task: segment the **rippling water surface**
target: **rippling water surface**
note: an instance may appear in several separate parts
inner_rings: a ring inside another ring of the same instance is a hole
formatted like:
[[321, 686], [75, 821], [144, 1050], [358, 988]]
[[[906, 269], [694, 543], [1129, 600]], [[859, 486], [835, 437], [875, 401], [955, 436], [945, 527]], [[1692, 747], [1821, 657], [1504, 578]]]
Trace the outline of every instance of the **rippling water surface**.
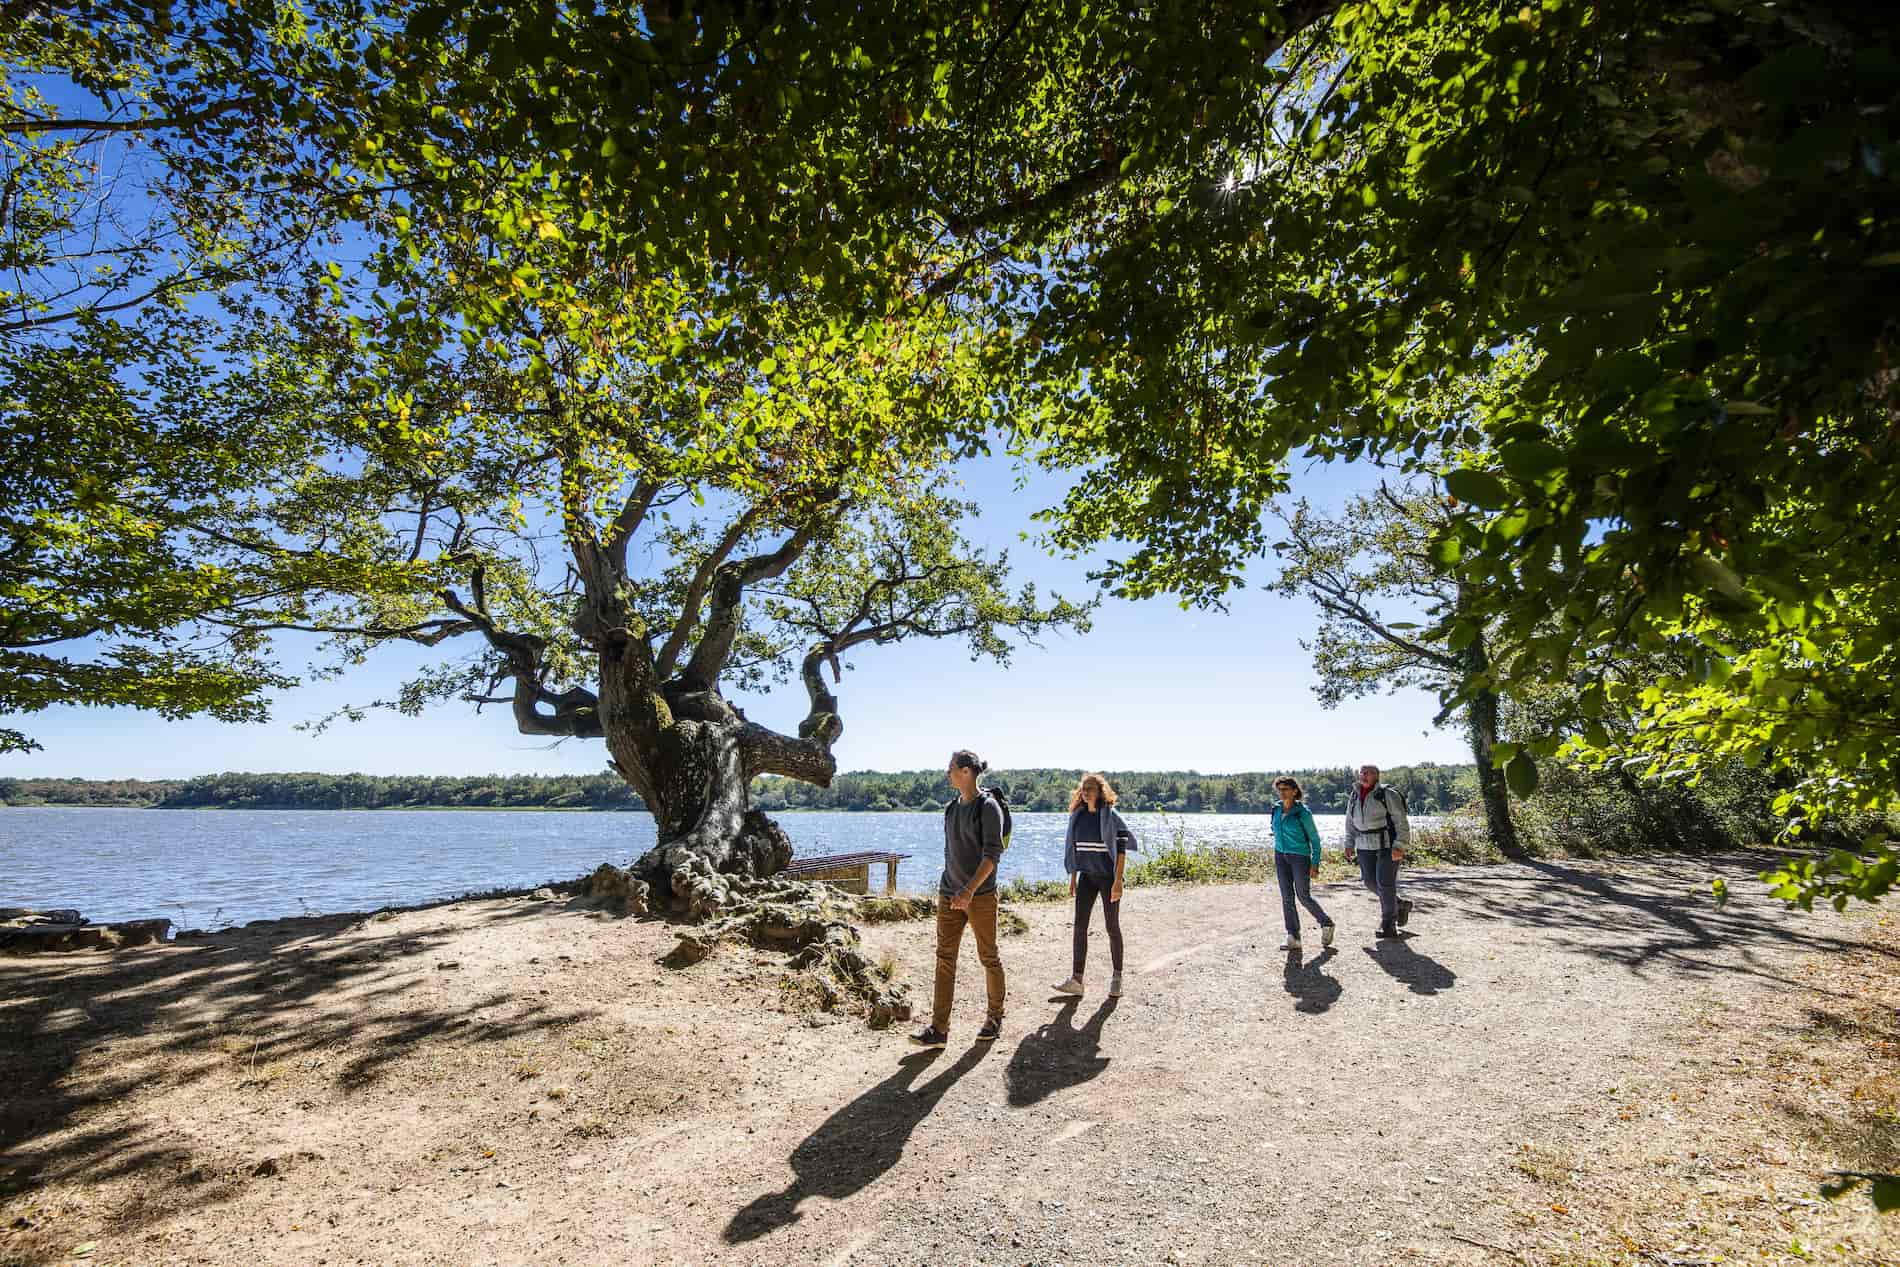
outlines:
[[[428, 901], [461, 893], [575, 878], [605, 860], [624, 863], [653, 844], [654, 824], [645, 813], [461, 811], [196, 811], [72, 808], [0, 808], [0, 905], [77, 908], [94, 921], [164, 916], [180, 927], [209, 927], [304, 913], [353, 911]], [[799, 856], [874, 849], [913, 854], [898, 868], [900, 889], [931, 892], [942, 862], [940, 814], [823, 812], [780, 815]], [[1265, 845], [1270, 835], [1265, 816], [1129, 814], [1148, 855], [1181, 833], [1190, 845]], [[1016, 814], [1012, 844], [1001, 866], [1001, 877], [1060, 878], [1066, 814]], [[1343, 817], [1323, 814], [1317, 820], [1329, 846], [1343, 834]]]

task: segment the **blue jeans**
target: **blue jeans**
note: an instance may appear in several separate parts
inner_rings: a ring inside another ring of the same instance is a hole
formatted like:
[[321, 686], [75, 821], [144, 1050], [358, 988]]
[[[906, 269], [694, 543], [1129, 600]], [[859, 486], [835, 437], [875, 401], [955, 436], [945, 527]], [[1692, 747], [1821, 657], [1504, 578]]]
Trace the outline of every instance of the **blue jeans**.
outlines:
[[1393, 858], [1390, 847], [1371, 850], [1361, 848], [1355, 850], [1365, 888], [1379, 896], [1381, 915], [1381, 927], [1394, 928], [1397, 911], [1397, 898], [1396, 883], [1398, 864]]
[[1274, 854], [1276, 877], [1282, 902], [1285, 925], [1288, 936], [1297, 939], [1301, 933], [1296, 901], [1314, 917], [1322, 928], [1330, 927], [1334, 923], [1313, 897], [1310, 888], [1311, 858], [1304, 854], [1291, 854], [1276, 850]]

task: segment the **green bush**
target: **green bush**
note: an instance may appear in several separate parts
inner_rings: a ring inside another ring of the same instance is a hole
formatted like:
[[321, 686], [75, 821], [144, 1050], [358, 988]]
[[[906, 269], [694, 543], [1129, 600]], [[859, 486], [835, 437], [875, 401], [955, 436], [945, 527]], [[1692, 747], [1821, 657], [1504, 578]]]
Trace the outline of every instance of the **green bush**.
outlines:
[[1259, 882], [1273, 879], [1272, 850], [1231, 846], [1211, 846], [1190, 842], [1185, 827], [1176, 827], [1172, 840], [1150, 858], [1126, 865], [1123, 884], [1130, 887], [1164, 884], [1195, 883], [1236, 883]]
[[1407, 852], [1408, 861], [1421, 865], [1461, 865], [1502, 860], [1502, 856], [1490, 839], [1482, 811], [1476, 806], [1468, 806], [1444, 817], [1436, 824], [1414, 828], [1411, 847]]
[[1065, 901], [1069, 896], [1069, 887], [1066, 881], [1049, 879], [1041, 880], [1031, 880], [1020, 876], [999, 887], [1001, 901], [1013, 903], [1041, 903]]

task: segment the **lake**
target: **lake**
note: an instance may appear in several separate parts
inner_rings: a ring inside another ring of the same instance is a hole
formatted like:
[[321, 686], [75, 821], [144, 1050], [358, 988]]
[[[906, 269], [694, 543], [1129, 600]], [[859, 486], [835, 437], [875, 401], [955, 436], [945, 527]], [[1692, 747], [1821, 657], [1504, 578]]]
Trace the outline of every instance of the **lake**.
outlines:
[[[90, 808], [0, 808], [0, 906], [75, 907], [94, 922], [147, 917], [169, 917], [177, 928], [216, 928], [262, 918], [364, 910], [424, 902], [469, 892], [574, 879], [606, 860], [624, 864], [654, 843], [654, 824], [643, 812], [149, 810]], [[914, 854], [899, 867], [898, 887], [911, 892], [932, 892], [941, 866], [941, 814], [813, 812], [779, 815], [799, 857], [869, 849]], [[1263, 846], [1271, 837], [1266, 815], [1171, 815], [1134, 813], [1126, 816], [1149, 856], [1181, 831], [1190, 845]], [[1018, 813], [1001, 877], [1061, 878], [1067, 814]], [[1316, 818], [1329, 847], [1343, 837], [1343, 816], [1322, 814]]]

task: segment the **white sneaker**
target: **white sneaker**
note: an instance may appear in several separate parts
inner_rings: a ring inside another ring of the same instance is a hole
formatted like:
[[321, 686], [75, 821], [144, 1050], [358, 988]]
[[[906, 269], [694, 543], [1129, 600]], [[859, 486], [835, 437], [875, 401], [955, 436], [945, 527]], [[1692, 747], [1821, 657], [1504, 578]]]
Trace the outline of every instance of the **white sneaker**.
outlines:
[[1123, 992], [1122, 981], [1122, 975], [1119, 971], [1112, 974], [1108, 990], [1108, 998], [1120, 998]]
[[1336, 926], [1332, 925], [1326, 925], [1322, 931], [1322, 947], [1329, 947], [1334, 944], [1336, 930]]
[[1053, 993], [1070, 996], [1081, 996], [1084, 992], [1084, 986], [1082, 980], [1078, 977], [1073, 976], [1053, 987]]
[[1290, 936], [1284, 939], [1278, 948], [1283, 951], [1292, 951], [1302, 949], [1302, 944], [1299, 938]]

